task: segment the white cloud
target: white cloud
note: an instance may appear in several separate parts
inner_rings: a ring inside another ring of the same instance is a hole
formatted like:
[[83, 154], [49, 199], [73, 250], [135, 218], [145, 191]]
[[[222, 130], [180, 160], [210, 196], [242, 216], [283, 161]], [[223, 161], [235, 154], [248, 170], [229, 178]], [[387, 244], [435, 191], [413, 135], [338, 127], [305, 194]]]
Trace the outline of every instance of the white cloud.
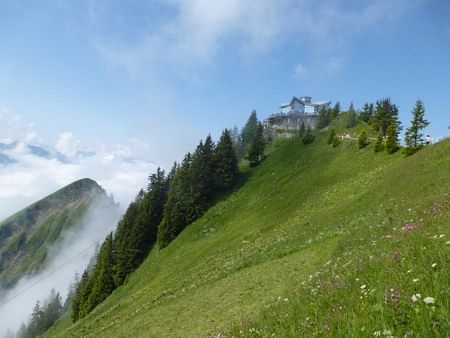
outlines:
[[[97, 28], [104, 27], [110, 20], [106, 3], [96, 4], [89, 7], [87, 31], [97, 52], [107, 60], [126, 69], [130, 73], [136, 74], [145, 67], [155, 69], [160, 64], [170, 64], [178, 67], [209, 64], [224, 50], [233, 50], [237, 55], [270, 51], [279, 48], [303, 48], [306, 53], [317, 51], [327, 53], [331, 50], [342, 47], [381, 24], [389, 23], [410, 10], [425, 2], [425, 0], [409, 1], [362, 1], [356, 5], [343, 1], [267, 0], [263, 1], [241, 0], [215, 1], [205, 0], [171, 0], [157, 3], [163, 9], [168, 9], [169, 14], [166, 20], [152, 25], [153, 18], [149, 16], [148, 24], [135, 33], [131, 43], [127, 40], [116, 37], [111, 31]], [[131, 20], [124, 13], [122, 21]]]
[[[0, 220], [56, 190], [78, 179], [88, 177], [97, 181], [108, 193], [112, 193], [117, 201], [125, 208], [141, 188], [147, 186], [148, 175], [154, 171], [158, 166], [142, 157], [149, 151], [149, 145], [137, 139], [130, 139], [126, 144], [109, 147], [103, 145], [86, 144], [79, 140], [70, 131], [61, 134], [56, 143], [47, 145], [40, 144], [43, 148], [49, 150], [50, 157], [42, 157], [32, 153], [28, 147], [37, 134], [12, 134], [7, 143], [14, 141], [18, 142], [14, 148], [0, 151], [16, 162], [1, 166], [0, 167]], [[0, 124], [7, 123], [6, 119], [0, 117]], [[13, 120], [22, 121], [18, 115]], [[63, 161], [58, 153], [65, 155]]]

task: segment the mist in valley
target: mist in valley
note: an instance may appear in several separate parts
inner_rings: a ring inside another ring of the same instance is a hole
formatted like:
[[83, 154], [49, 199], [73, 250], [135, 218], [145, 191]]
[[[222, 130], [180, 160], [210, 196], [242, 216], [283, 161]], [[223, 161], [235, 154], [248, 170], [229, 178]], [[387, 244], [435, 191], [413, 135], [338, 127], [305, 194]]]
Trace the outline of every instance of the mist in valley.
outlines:
[[63, 233], [62, 237], [48, 252], [48, 264], [40, 273], [30, 276], [23, 277], [12, 289], [0, 290], [0, 337], [4, 337], [9, 332], [17, 332], [22, 323], [27, 323], [37, 300], [42, 304], [48, 297], [53, 289], [60, 293], [64, 303], [71, 285], [74, 281], [76, 274], [80, 275], [88, 265], [96, 251], [96, 249], [109, 232], [113, 231], [120, 217], [120, 208], [103, 197], [93, 202], [79, 225]]

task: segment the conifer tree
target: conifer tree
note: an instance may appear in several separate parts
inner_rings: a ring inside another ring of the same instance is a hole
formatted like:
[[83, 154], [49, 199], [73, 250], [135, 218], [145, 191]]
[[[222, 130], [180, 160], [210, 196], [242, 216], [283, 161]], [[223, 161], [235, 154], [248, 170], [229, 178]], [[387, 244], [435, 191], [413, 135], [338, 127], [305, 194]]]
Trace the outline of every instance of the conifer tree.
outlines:
[[162, 221], [158, 227], [157, 240], [159, 247], [163, 248], [169, 244], [184, 228], [188, 223], [191, 218], [189, 208], [191, 204], [192, 196], [191, 172], [192, 158], [191, 154], [187, 153], [181, 164], [177, 169], [171, 182], [169, 188], [167, 202], [164, 209]]
[[391, 124], [395, 124], [397, 130], [400, 130], [401, 126], [400, 122], [398, 118], [398, 107], [394, 104], [393, 104], [389, 98], [384, 99], [376, 101], [376, 108], [373, 117], [372, 121], [373, 121], [372, 125], [382, 136], [386, 136], [388, 129]]
[[328, 145], [332, 144], [336, 136], [336, 132], [334, 128], [333, 127], [330, 131], [329, 138], [328, 136], [327, 144], [330, 144]]
[[424, 144], [422, 130], [429, 125], [429, 121], [425, 120], [424, 113], [425, 115], [425, 109], [422, 101], [418, 100], [412, 112], [413, 117], [411, 122], [411, 126], [406, 130], [405, 137], [405, 141], [406, 147], [404, 151], [405, 155], [410, 155], [418, 151]]
[[93, 283], [90, 302], [94, 307], [104, 300], [108, 296], [112, 293], [116, 286], [114, 279], [114, 269], [115, 263], [113, 239], [113, 235], [111, 232], [102, 244], [93, 273]]
[[389, 127], [387, 131], [386, 145], [386, 149], [389, 154], [392, 154], [399, 150], [400, 146], [399, 145], [398, 139], [399, 131], [397, 124], [393, 122]]
[[208, 135], [204, 143], [201, 141], [193, 155], [192, 160], [190, 184], [192, 185], [192, 199], [190, 207], [191, 220], [187, 224], [201, 216], [208, 206], [216, 190], [214, 173], [215, 167], [215, 145], [210, 135]]
[[377, 138], [374, 144], [374, 152], [379, 152], [384, 150], [385, 146], [383, 137], [381, 133], [378, 133]]
[[312, 130], [311, 126], [308, 125], [307, 129], [306, 127], [306, 132], [302, 139], [303, 144], [308, 145], [306, 144], [310, 144], [314, 142], [315, 137]]
[[258, 127], [256, 135], [251, 146], [250, 147], [247, 158], [249, 161], [249, 165], [252, 167], [256, 166], [262, 162], [264, 156], [265, 142], [263, 134], [263, 128], [262, 124], [259, 124]]
[[374, 104], [372, 103], [365, 103], [363, 106], [362, 111], [359, 116], [361, 121], [368, 123], [370, 123], [372, 119], [374, 112]]
[[238, 170], [237, 159], [235, 151], [232, 142], [230, 133], [226, 128], [222, 134], [216, 147], [214, 157], [214, 163], [215, 167], [214, 171], [215, 177], [215, 185], [221, 189], [225, 189], [229, 187], [233, 184], [236, 179], [238, 175]]
[[247, 152], [253, 141], [257, 133], [258, 126], [258, 122], [257, 115], [255, 110], [253, 110], [248, 120], [243, 128], [241, 132], [240, 139], [239, 147], [236, 148], [238, 158], [239, 160], [243, 158]]
[[358, 137], [358, 148], [361, 149], [367, 146], [368, 144], [368, 138], [367, 133], [365, 130], [361, 132]]
[[336, 103], [332, 109], [329, 109], [329, 120], [330, 122], [338, 117], [341, 111], [340, 103], [338, 102], [336, 102]]
[[317, 127], [318, 129], [322, 129], [328, 126], [330, 122], [329, 117], [330, 119], [329, 113], [327, 108], [323, 107], [319, 110], [319, 113], [317, 119]]

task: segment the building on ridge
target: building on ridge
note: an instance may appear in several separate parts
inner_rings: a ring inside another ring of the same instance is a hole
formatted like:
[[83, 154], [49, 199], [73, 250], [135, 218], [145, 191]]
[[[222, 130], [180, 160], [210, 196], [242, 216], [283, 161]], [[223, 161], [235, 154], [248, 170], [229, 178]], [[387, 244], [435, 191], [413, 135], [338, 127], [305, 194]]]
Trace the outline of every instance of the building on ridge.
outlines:
[[262, 122], [266, 128], [293, 130], [299, 130], [303, 122], [306, 128], [307, 127], [315, 128], [317, 123], [317, 119], [319, 112], [322, 108], [328, 108], [332, 101], [322, 101], [312, 102], [311, 97], [305, 96], [298, 98], [294, 96], [290, 101], [290, 102], [279, 105], [280, 112], [272, 114]]

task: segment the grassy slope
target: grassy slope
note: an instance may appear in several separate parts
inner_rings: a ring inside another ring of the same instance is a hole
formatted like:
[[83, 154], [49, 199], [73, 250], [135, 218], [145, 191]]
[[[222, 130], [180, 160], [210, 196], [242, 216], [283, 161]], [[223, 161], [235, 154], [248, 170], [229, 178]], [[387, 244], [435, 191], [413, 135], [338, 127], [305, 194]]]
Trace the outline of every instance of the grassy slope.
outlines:
[[[378, 330], [390, 330], [397, 334], [423, 332], [422, 336], [438, 335], [448, 330], [449, 287], [448, 283], [449, 241], [450, 142], [442, 142], [406, 159], [400, 155], [375, 154], [369, 149], [358, 150], [355, 144], [346, 142], [336, 149], [327, 146], [324, 138], [319, 138], [313, 145], [305, 146], [296, 140], [282, 142], [274, 146], [268, 159], [251, 173], [245, 185], [211, 209], [198, 221], [190, 226], [165, 250], [152, 250], [148, 258], [124, 286], [120, 288], [86, 318], [70, 326], [67, 315], [47, 336], [132, 337], [187, 337], [213, 336], [220, 333], [250, 336], [307, 336], [324, 334], [332, 336], [370, 336]], [[410, 296], [417, 292], [437, 299], [434, 305], [411, 301]], [[407, 222], [417, 225], [416, 230], [406, 233], [398, 230]]]
[[67, 186], [31, 205], [0, 223], [0, 233], [2, 233], [0, 244], [0, 261], [1, 265], [0, 274], [0, 280], [5, 285], [12, 284], [25, 274], [35, 272], [44, 267], [48, 250], [58, 239], [63, 231], [78, 225], [94, 200], [104, 193], [97, 183], [89, 179], [82, 179]]

